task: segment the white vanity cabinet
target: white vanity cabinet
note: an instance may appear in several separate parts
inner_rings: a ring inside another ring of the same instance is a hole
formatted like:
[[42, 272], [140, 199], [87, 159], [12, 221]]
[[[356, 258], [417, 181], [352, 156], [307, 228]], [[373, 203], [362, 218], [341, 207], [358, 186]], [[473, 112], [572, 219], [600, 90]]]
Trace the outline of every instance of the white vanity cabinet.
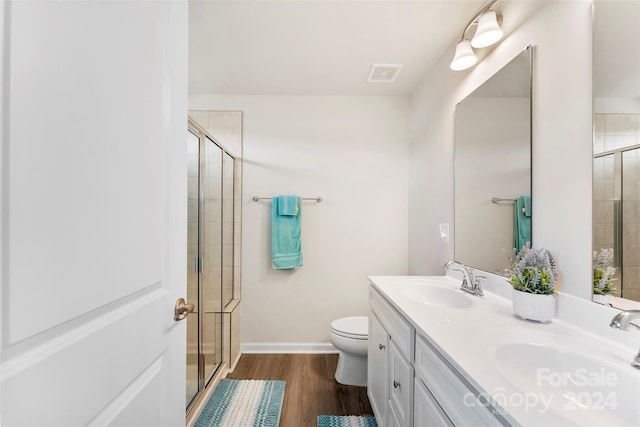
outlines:
[[[506, 421], [498, 414], [494, 415], [494, 410], [484, 401], [480, 401], [477, 396], [478, 394], [464, 379], [443, 357], [426, 338], [419, 335], [416, 337], [415, 360], [416, 383], [421, 382], [425, 389], [425, 396], [434, 407], [433, 416], [437, 419], [447, 418], [449, 423], [435, 425], [453, 425], [460, 426], [464, 425], [479, 426], [503, 426]], [[415, 427], [429, 425], [428, 423], [416, 424]], [[420, 402], [417, 406], [422, 407], [428, 403]]]
[[414, 328], [372, 287], [370, 293], [368, 371], [368, 396], [377, 419], [378, 423], [381, 427], [400, 427], [413, 425], [413, 386], [414, 370], [412, 365], [415, 334]]
[[368, 370], [368, 396], [380, 427], [472, 426], [495, 426], [508, 425], [502, 417], [493, 414], [485, 403], [478, 401], [477, 393], [425, 337], [386, 300], [372, 285], [370, 291]]

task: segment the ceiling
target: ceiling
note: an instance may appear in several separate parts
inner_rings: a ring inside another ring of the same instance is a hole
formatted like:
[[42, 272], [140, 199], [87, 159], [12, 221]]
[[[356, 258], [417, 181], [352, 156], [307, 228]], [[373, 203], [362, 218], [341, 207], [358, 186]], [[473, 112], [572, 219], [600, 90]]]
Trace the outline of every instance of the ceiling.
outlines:
[[[453, 57], [453, 47], [467, 23], [489, 1], [483, 0], [424, 0], [420, 1], [388, 0], [375, 1], [361, 0], [342, 1], [334, 0], [244, 1], [189, 0], [189, 94], [314, 95], [406, 95], [411, 93], [432, 67], [444, 55]], [[403, 68], [394, 83], [366, 83], [372, 64], [402, 64]]]
[[[464, 27], [488, 0], [235, 0], [189, 0], [189, 94], [278, 95], [406, 95], [412, 92], [436, 62], [444, 56], [452, 58], [454, 46]], [[595, 97], [640, 97], [640, 24], [640, 0], [612, 1], [596, 0], [594, 29]], [[394, 83], [366, 83], [372, 64], [402, 64], [403, 68]], [[499, 1], [494, 9], [501, 10]]]

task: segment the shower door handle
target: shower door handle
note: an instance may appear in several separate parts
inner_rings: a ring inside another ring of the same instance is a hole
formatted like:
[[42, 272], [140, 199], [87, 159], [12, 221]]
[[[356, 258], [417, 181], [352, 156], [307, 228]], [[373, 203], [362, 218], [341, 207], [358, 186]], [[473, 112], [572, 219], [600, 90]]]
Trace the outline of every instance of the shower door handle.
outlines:
[[194, 304], [187, 304], [184, 298], [179, 298], [176, 302], [174, 310], [174, 320], [179, 321], [185, 319], [189, 314], [189, 313], [193, 312], [195, 308]]

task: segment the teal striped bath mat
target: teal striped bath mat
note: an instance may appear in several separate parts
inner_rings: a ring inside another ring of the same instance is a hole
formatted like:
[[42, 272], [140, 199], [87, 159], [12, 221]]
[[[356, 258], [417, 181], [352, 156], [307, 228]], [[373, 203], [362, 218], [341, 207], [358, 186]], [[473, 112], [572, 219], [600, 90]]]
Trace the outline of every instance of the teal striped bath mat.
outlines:
[[372, 416], [333, 416], [324, 415], [318, 416], [317, 423], [317, 427], [377, 427], [376, 419]]
[[238, 380], [222, 379], [213, 392], [196, 422], [194, 427], [278, 427], [284, 395], [285, 381], [249, 380]]

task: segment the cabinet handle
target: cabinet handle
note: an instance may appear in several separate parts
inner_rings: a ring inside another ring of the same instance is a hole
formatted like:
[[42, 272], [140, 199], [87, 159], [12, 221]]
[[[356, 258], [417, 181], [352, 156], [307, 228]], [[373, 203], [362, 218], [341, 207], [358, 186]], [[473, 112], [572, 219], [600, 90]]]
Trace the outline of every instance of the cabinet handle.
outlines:
[[393, 383], [393, 387], [396, 388], [400, 387], [400, 383], [398, 381], [394, 380]]
[[379, 349], [381, 350], [385, 349], [385, 345], [381, 344], [379, 344]]

